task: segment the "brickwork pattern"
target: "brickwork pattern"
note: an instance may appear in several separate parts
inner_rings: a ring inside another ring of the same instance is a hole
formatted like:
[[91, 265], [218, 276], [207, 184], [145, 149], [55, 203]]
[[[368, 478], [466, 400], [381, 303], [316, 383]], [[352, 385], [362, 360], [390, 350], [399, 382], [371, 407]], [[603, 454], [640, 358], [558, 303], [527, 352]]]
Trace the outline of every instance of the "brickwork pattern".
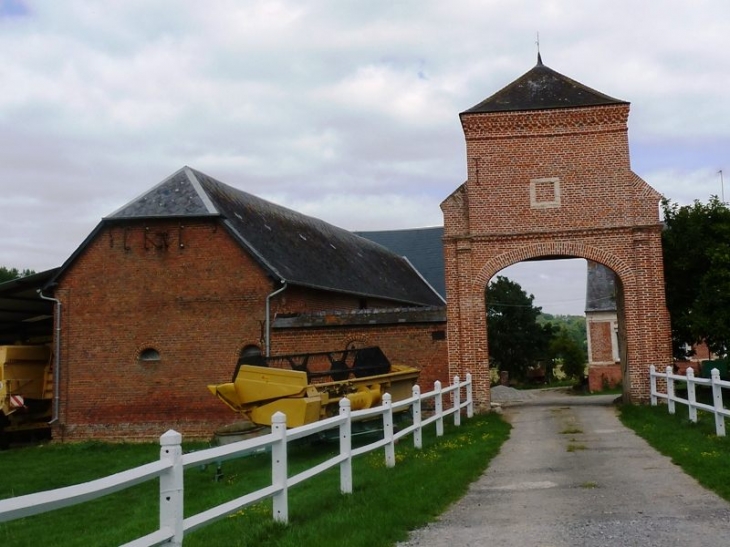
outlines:
[[594, 365], [589, 368], [588, 381], [588, 387], [590, 392], [599, 392], [608, 389], [614, 388], [622, 383], [622, 373], [620, 364], [610, 364], [606, 365]]
[[[215, 220], [181, 225], [174, 221], [133, 221], [120, 225], [106, 225], [89, 242], [60, 281], [54, 295], [62, 302], [61, 339], [61, 394], [60, 419], [54, 430], [55, 440], [79, 440], [95, 438], [111, 440], [154, 439], [171, 427], [191, 438], [210, 438], [217, 427], [237, 420], [236, 415], [209, 392], [206, 385], [229, 381], [242, 348], [251, 345], [264, 349], [265, 300], [277, 287]], [[432, 332], [446, 329], [441, 322], [325, 328], [271, 329], [272, 354], [330, 350], [345, 347], [352, 340], [380, 344], [391, 359], [423, 368], [425, 382], [448, 377], [446, 340], [432, 340]], [[386, 302], [293, 287], [272, 298], [271, 314], [309, 312], [320, 310], [357, 310], [364, 305], [393, 306]], [[142, 351], [151, 348], [159, 352], [159, 360], [141, 360]]]
[[[659, 194], [630, 170], [627, 126], [628, 104], [606, 106], [522, 112], [462, 114], [462, 124], [466, 140], [468, 180], [442, 203], [445, 227], [444, 242], [446, 272], [449, 360], [452, 374], [475, 368], [475, 391], [479, 405], [486, 407], [489, 402], [489, 381], [486, 312], [484, 292], [489, 280], [503, 268], [523, 260], [539, 258], [580, 257], [604, 264], [616, 273], [626, 302], [624, 317], [627, 346], [627, 378], [623, 379], [628, 400], [648, 400], [648, 365], [671, 362], [669, 319], [665, 304], [658, 204]], [[535, 181], [553, 180], [559, 183], [560, 197], [558, 206], [535, 207]]]
[[591, 324], [590, 335], [591, 361], [595, 362], [608, 363], [614, 361], [613, 354], [611, 323], [606, 321], [596, 321]]
[[405, 323], [400, 325], [387, 324], [383, 325], [333, 326], [328, 328], [286, 329], [277, 329], [272, 347], [272, 354], [278, 354], [311, 352], [346, 348], [351, 345], [359, 348], [378, 344], [391, 362], [412, 366], [420, 369], [419, 383], [423, 389], [431, 389], [434, 381], [439, 380], [447, 386], [449, 378], [447, 346], [446, 340], [433, 334], [445, 331], [446, 323], [434, 324]]

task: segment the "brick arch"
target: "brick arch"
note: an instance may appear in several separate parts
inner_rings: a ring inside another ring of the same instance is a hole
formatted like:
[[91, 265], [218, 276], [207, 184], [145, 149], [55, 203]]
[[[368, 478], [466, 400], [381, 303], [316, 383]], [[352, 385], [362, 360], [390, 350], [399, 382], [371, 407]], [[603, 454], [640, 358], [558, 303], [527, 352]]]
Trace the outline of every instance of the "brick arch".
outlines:
[[543, 257], [560, 257], [581, 258], [600, 263], [609, 268], [618, 275], [624, 286], [633, 286], [635, 281], [630, 265], [617, 256], [599, 248], [576, 241], [546, 242], [531, 244], [516, 248], [489, 259], [479, 271], [474, 280], [474, 290], [483, 292], [490, 279], [500, 271], [510, 266], [526, 260]]
[[626, 352], [625, 357], [624, 395], [628, 401], [647, 401], [649, 397], [648, 369], [651, 364], [665, 365], [671, 362], [671, 339], [665, 299], [659, 208], [660, 194], [630, 170], [627, 122], [630, 104], [622, 102], [549, 108], [528, 106], [523, 110], [490, 109], [488, 101], [460, 115], [466, 143], [467, 180], [440, 205], [444, 215], [444, 252], [446, 276], [449, 375], [472, 373], [477, 404], [487, 409], [491, 398], [484, 290], [492, 276], [507, 266], [532, 258], [555, 256], [584, 258], [605, 265], [617, 274], [621, 286], [620, 303]]
[[371, 344], [370, 337], [362, 332], [356, 336], [349, 336], [345, 338], [345, 342], [343, 347], [346, 349], [356, 349], [370, 346]]

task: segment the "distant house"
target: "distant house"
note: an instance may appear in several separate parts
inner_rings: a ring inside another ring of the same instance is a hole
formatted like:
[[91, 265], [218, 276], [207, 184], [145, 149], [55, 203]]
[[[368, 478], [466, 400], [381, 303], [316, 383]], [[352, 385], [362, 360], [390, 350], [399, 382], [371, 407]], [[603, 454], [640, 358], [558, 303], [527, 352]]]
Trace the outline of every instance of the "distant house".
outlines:
[[587, 261], [586, 306], [585, 310], [589, 373], [589, 390], [594, 391], [599, 391], [606, 387], [614, 387], [620, 383], [622, 378], [621, 362], [619, 340], [619, 327], [617, 309], [617, 290], [615, 274], [608, 268], [598, 263], [591, 261]]
[[[599, 391], [606, 386], [613, 387], [622, 381], [621, 356], [621, 349], [624, 345], [619, 326], [619, 289], [616, 284], [616, 276], [609, 268], [588, 260], [587, 272], [586, 323], [589, 364], [589, 388], [593, 391]], [[685, 360], [674, 362], [677, 369], [682, 375], [690, 366], [699, 374], [701, 361], [716, 358], [703, 342], [692, 347], [692, 355]]]
[[234, 414], [207, 391], [206, 385], [229, 380], [240, 355], [297, 353], [340, 349], [361, 345], [380, 345], [389, 359], [421, 367], [423, 384], [448, 378], [444, 300], [409, 261], [373, 241], [241, 191], [186, 166], [103, 219], [48, 283], [45, 292], [60, 301], [62, 313], [58, 328], [60, 403], [54, 433], [56, 439], [119, 438], [154, 438], [171, 427], [189, 436], [208, 437], [219, 425], [236, 420]]

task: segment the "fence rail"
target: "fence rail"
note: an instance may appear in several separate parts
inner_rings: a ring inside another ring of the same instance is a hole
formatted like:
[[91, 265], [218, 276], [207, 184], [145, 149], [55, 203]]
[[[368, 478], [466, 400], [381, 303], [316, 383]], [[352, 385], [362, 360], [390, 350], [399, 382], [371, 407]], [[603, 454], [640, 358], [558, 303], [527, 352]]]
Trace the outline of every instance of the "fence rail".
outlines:
[[[688, 368], [685, 376], [674, 374], [671, 366], [667, 366], [665, 372], [657, 372], [654, 364], [650, 368], [651, 405], [656, 406], [660, 398], [666, 400], [669, 413], [674, 415], [676, 411], [676, 403], [685, 404], [688, 408], [690, 421], [696, 423], [698, 419], [697, 410], [704, 410], [714, 415], [716, 432], [716, 436], [725, 436], [725, 418], [730, 416], [730, 411], [724, 407], [722, 388], [730, 388], [730, 381], [725, 381], [720, 378], [720, 373], [718, 369], [712, 369], [710, 379], [695, 377], [693, 368]], [[712, 391], [712, 405], [697, 401], [696, 386], [710, 386]], [[687, 390], [687, 399], [677, 396], [675, 392], [675, 385], [677, 381], [686, 382]], [[666, 383], [666, 393], [660, 393], [657, 388], [657, 379], [663, 379]]]
[[[26, 517], [89, 501], [159, 477], [159, 502], [160, 524], [158, 530], [128, 543], [124, 547], [145, 547], [162, 544], [181, 546], [184, 535], [264, 499], [273, 498], [273, 520], [288, 523], [288, 488], [312, 478], [328, 469], [340, 466], [340, 491], [344, 494], [352, 493], [352, 458], [383, 447], [386, 466], [395, 467], [395, 441], [412, 433], [415, 448], [422, 448], [422, 432], [425, 427], [435, 422], [437, 436], [443, 436], [444, 418], [453, 415], [453, 423], [459, 426], [464, 408], [468, 417], [473, 416], [472, 376], [468, 374], [462, 383], [457, 375], [452, 384], [444, 389], [437, 380], [432, 391], [422, 394], [418, 385], [414, 386], [411, 398], [393, 403], [389, 394], [383, 395], [382, 406], [352, 412], [349, 399], [343, 398], [340, 402], [339, 415], [297, 428], [286, 429], [286, 415], [279, 412], [272, 417], [271, 433], [259, 437], [187, 454], [182, 453], [182, 435], [170, 429], [160, 437], [160, 460], [103, 478], [78, 485], [0, 500], [0, 522]], [[271, 485], [186, 518], [183, 513], [184, 468], [240, 457], [264, 449], [271, 449]], [[293, 476], [288, 476], [287, 458], [289, 442], [327, 431], [335, 428], [339, 429], [340, 452], [331, 458]], [[351, 429], [354, 422], [377, 418], [382, 418], [383, 438], [361, 447], [353, 448]], [[413, 418], [412, 424], [396, 432], [393, 426], [393, 413], [410, 408]], [[422, 401], [433, 399], [434, 415], [422, 418]], [[451, 406], [444, 410], [444, 398], [451, 395]]]

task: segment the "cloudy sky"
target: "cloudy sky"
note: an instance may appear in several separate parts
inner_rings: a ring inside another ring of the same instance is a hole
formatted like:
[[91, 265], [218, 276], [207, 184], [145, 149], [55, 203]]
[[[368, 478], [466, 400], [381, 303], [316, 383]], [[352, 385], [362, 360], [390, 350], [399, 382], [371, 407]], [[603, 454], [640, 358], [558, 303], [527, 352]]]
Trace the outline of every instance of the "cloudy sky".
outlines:
[[[366, 0], [104, 0], [0, 0], [0, 266], [45, 270], [60, 265], [104, 217], [186, 164], [236, 187], [351, 230], [376, 230], [441, 225], [440, 202], [465, 180], [465, 147], [458, 115], [527, 71], [535, 64], [537, 31], [544, 64], [608, 95], [632, 102], [629, 124], [633, 170], [663, 194], [682, 204], [722, 193], [720, 169], [730, 186], [730, 3], [726, 0]], [[582, 313], [585, 264], [581, 261], [563, 261], [507, 271], [550, 313]]]

